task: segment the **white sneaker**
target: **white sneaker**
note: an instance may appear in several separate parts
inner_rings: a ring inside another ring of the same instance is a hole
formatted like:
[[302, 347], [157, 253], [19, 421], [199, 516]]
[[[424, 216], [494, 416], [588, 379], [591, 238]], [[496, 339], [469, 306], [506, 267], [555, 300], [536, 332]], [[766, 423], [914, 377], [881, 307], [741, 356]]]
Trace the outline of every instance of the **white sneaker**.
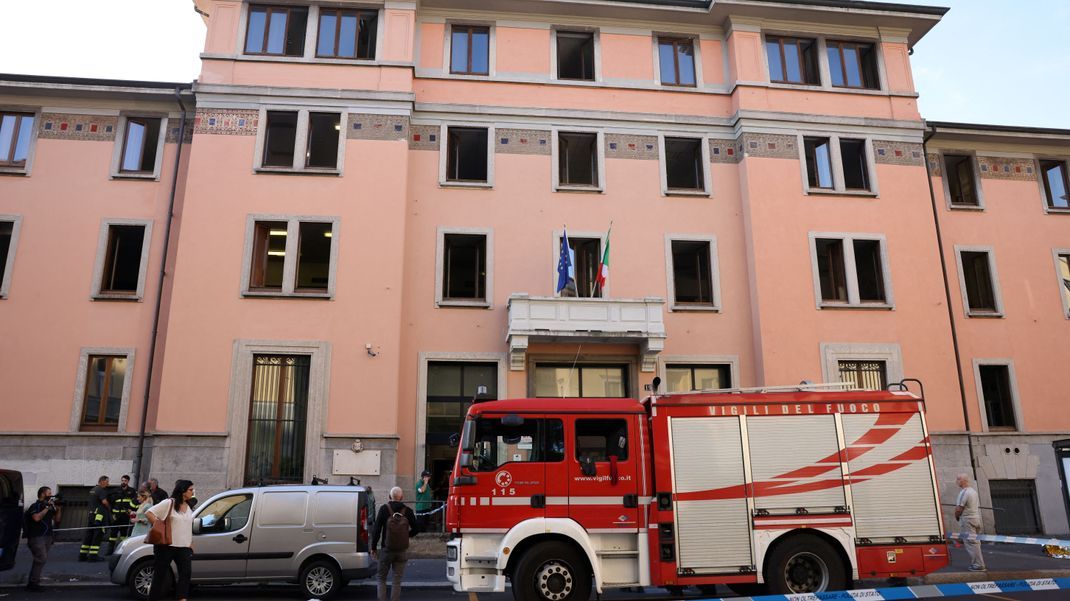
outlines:
[[980, 572], [987, 571], [985, 567], [974, 564], [969, 566], [969, 570], [975, 572]]

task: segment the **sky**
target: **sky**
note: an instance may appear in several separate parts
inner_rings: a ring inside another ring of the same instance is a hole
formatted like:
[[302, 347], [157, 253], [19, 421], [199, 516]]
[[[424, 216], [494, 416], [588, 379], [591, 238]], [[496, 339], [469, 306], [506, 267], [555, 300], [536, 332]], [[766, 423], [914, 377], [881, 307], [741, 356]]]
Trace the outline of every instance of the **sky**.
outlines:
[[[912, 3], [951, 6], [951, 12], [915, 47], [912, 61], [922, 115], [930, 120], [1062, 128], [1070, 130], [1070, 0], [908, 0]], [[204, 44], [205, 26], [193, 9], [193, 0], [40, 0], [18, 3], [17, 18], [5, 19], [0, 32], [0, 72], [44, 75], [187, 82], [196, 78], [200, 69], [198, 55]], [[12, 27], [18, 23], [35, 26]]]

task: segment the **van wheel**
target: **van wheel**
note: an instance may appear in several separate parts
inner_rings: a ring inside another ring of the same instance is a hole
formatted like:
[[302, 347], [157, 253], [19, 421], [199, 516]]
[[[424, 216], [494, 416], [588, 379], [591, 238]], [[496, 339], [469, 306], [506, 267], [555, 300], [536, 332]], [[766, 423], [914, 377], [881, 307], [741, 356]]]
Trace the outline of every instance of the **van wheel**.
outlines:
[[586, 560], [569, 545], [558, 542], [545, 542], [537, 545], [524, 554], [512, 576], [512, 588], [515, 601], [585, 601], [590, 597], [591, 585], [591, 573]]
[[[148, 600], [154, 574], [153, 559], [148, 558], [138, 562], [132, 567], [127, 576], [127, 585], [130, 595], [134, 598], [140, 601]], [[166, 587], [169, 583], [165, 581], [159, 584]]]
[[331, 561], [319, 560], [310, 563], [305, 566], [300, 575], [299, 582], [302, 588], [304, 596], [311, 598], [326, 599], [336, 595], [343, 585], [340, 570]]
[[802, 534], [794, 536], [777, 545], [770, 557], [765, 577], [771, 593], [776, 594], [794, 594], [844, 590], [848, 582], [844, 565], [839, 555], [828, 542], [815, 536]]

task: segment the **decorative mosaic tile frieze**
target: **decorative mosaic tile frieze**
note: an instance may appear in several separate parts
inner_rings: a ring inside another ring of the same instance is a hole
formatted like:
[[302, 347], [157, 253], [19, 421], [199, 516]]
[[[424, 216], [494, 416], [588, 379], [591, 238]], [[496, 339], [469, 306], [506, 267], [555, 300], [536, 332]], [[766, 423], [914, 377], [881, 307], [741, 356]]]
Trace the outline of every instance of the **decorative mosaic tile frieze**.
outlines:
[[199, 134], [238, 135], [256, 135], [259, 117], [259, 111], [254, 109], [207, 109], [197, 111], [194, 124], [194, 133]]
[[48, 139], [58, 139], [92, 141], [111, 141], [115, 139], [118, 126], [118, 117], [112, 116], [87, 115], [63, 113], [42, 113], [38, 137]]
[[[170, 144], [177, 143], [180, 130], [180, 118], [176, 119], [171, 119], [168, 121], [169, 125], [166, 136], [166, 143]], [[192, 121], [187, 121], [184, 139], [184, 144], [188, 144], [192, 142], [194, 130], [194, 125]]]
[[654, 136], [644, 136], [613, 134], [606, 134], [605, 139], [605, 158], [624, 159], [658, 160], [659, 156], [658, 147], [658, 138]]
[[495, 146], [495, 153], [535, 155], [548, 155], [552, 154], [551, 131], [516, 129], [497, 129], [495, 133], [497, 140]]
[[912, 166], [921, 166], [925, 164], [922, 144], [891, 141], [873, 140], [874, 154], [875, 163]]
[[927, 155], [926, 160], [930, 176], [937, 177], [943, 177], [943, 168], [940, 155], [935, 153], [931, 153]]
[[768, 158], [799, 159], [799, 153], [797, 147], [797, 137], [788, 135], [762, 134], [742, 134], [741, 141], [744, 153], [749, 156]]
[[410, 126], [408, 117], [392, 115], [360, 114], [350, 113], [348, 117], [347, 139], [376, 140], [402, 140], [409, 139]]
[[432, 125], [411, 125], [408, 138], [410, 150], [430, 150], [437, 151], [439, 148], [439, 139], [440, 127]]
[[988, 179], [997, 179], [1027, 181], [1036, 181], [1035, 164], [1031, 159], [977, 156], [981, 177]]
[[734, 140], [729, 140], [711, 139], [709, 142], [709, 155], [711, 163], [739, 163], [741, 155], [738, 148], [738, 143]]

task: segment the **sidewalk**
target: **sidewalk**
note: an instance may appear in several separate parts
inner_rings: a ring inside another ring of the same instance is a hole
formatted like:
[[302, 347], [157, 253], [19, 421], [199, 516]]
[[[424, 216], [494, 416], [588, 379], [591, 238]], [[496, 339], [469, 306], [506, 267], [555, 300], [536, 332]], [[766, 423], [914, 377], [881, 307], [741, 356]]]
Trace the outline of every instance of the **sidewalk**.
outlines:
[[[964, 548], [951, 546], [952, 565], [923, 578], [910, 579], [913, 583], [936, 584], [960, 582], [1058, 577], [1070, 577], [1070, 560], [1047, 557], [1039, 546], [1002, 544], [985, 544], [983, 550], [989, 572], [968, 572], [969, 561]], [[52, 586], [77, 586], [89, 584], [97, 585], [110, 582], [106, 561], [89, 563], [77, 561], [79, 543], [57, 543], [53, 548], [44, 571], [44, 584]], [[406, 572], [405, 585], [415, 587], [448, 587], [445, 577], [445, 559], [410, 559]], [[0, 586], [24, 585], [32, 558], [27, 548], [21, 544], [13, 571], [0, 572]], [[352, 583], [357, 586], [373, 584], [371, 580]], [[881, 580], [878, 585], [885, 585]]]

